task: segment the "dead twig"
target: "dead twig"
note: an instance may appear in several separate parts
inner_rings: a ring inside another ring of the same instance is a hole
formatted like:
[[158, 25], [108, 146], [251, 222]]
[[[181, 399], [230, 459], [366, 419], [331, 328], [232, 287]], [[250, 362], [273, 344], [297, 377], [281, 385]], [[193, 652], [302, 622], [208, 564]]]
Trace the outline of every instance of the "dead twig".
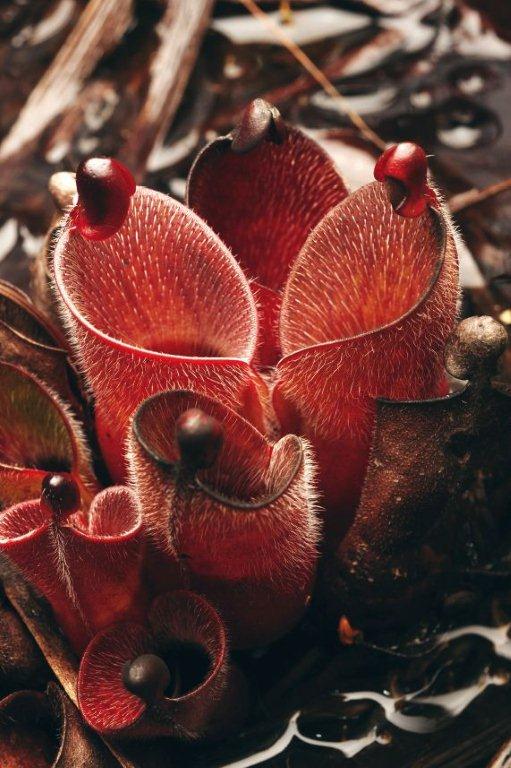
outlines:
[[252, 15], [260, 20], [275, 37], [294, 57], [332, 99], [338, 102], [352, 123], [370, 142], [381, 150], [386, 149], [386, 144], [369, 126], [362, 117], [349, 106], [345, 98], [324, 73], [310, 58], [288, 35], [283, 29], [256, 4], [255, 0], [239, 0]]
[[455, 195], [449, 199], [448, 203], [451, 213], [458, 213], [468, 208], [481, 203], [506, 191], [511, 190], [511, 178], [509, 178], [484, 188], [480, 190], [476, 189], [472, 189]]
[[141, 178], [145, 169], [147, 159], [155, 146], [163, 140], [178, 108], [195, 63], [202, 39], [208, 25], [214, 0], [195, 0], [191, 3], [180, 0], [168, 0], [166, 11], [157, 28], [160, 44], [153, 58], [150, 69], [147, 95], [138, 115], [131, 128], [129, 137], [119, 156], [128, 164], [135, 175]]

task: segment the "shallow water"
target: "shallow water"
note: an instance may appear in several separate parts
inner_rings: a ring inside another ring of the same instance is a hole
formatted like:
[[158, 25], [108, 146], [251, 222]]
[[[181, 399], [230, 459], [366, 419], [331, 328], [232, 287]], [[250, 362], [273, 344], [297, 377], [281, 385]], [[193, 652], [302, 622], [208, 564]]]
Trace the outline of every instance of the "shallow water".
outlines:
[[[283, 755], [295, 739], [318, 750], [326, 749], [339, 751], [347, 758], [352, 758], [374, 743], [383, 745], [392, 743], [385, 726], [390, 725], [401, 731], [419, 735], [430, 734], [447, 727], [454, 718], [459, 718], [490, 686], [504, 686], [508, 684], [511, 666], [495, 664], [499, 659], [511, 661], [511, 641], [509, 635], [511, 623], [498, 627], [479, 625], [469, 625], [439, 634], [435, 637], [428, 653], [440, 648], [445, 648], [441, 663], [425, 685], [412, 692], [391, 695], [389, 691], [362, 690], [336, 694], [339, 703], [361, 702], [365, 705], [352, 715], [351, 729], [358, 730], [357, 736], [350, 738], [350, 728], [346, 726], [347, 717], [343, 717], [343, 711], [322, 717], [308, 718], [308, 707], [291, 715], [283, 733], [269, 746], [230, 762], [222, 763], [222, 768], [251, 768]], [[467, 683], [461, 677], [459, 687], [434, 693], [435, 687], [441, 691], [446, 686], [439, 680], [456, 658], [456, 645], [460, 639], [476, 640], [482, 638], [488, 644], [482, 669], [477, 670], [477, 664], [467, 671]], [[332, 731], [336, 727], [342, 738], [331, 738]], [[357, 720], [364, 722], [366, 726], [360, 733], [360, 723], [357, 729]], [[370, 703], [377, 706], [371, 711]]]

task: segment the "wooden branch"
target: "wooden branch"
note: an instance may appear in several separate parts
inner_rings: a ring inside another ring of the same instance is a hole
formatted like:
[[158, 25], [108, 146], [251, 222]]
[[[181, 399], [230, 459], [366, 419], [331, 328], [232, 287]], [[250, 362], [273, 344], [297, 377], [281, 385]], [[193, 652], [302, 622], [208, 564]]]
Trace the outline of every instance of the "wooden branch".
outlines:
[[455, 195], [448, 200], [448, 204], [451, 212], [455, 214], [484, 201], [511, 189], [511, 179], [509, 178], [480, 190], [476, 189], [472, 189]]
[[511, 768], [511, 741], [508, 741], [502, 748], [491, 762], [487, 768]]
[[157, 30], [160, 40], [160, 44], [153, 58], [150, 69], [148, 92], [137, 118], [131, 128], [129, 138], [120, 153], [120, 158], [127, 164], [139, 179], [143, 176], [147, 159], [155, 146], [163, 140], [179, 106], [196, 60], [201, 41], [208, 25], [214, 0], [195, 0], [191, 3], [180, 0], [167, 0], [167, 8]]
[[35, 144], [54, 119], [70, 106], [79, 93], [85, 80], [89, 76], [103, 56], [119, 42], [132, 20], [133, 0], [90, 0], [78, 21], [50, 66], [28, 98], [15, 123], [0, 146], [0, 161], [5, 161], [25, 152], [27, 145]]

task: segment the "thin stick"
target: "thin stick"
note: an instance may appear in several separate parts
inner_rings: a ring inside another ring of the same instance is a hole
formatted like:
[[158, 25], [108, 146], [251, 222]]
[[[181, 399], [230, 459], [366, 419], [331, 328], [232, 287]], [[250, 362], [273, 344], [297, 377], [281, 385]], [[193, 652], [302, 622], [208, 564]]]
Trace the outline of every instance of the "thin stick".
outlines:
[[488, 768], [510, 768], [511, 764], [511, 741], [507, 741], [492, 761]]
[[253, 16], [259, 19], [266, 27], [294, 57], [316, 81], [331, 98], [338, 102], [351, 121], [369, 141], [382, 151], [386, 148], [386, 144], [368, 125], [361, 116], [349, 107], [346, 99], [326, 76], [323, 72], [297, 44], [291, 39], [281, 27], [258, 6], [254, 0], [239, 0]]
[[291, 8], [291, 4], [290, 0], [280, 0], [280, 14], [282, 23], [287, 24], [291, 23], [293, 17]]
[[458, 213], [466, 209], [482, 202], [506, 191], [511, 190], [511, 177], [502, 181], [482, 189], [483, 190], [473, 189], [455, 195], [449, 199], [448, 203], [451, 213]]

